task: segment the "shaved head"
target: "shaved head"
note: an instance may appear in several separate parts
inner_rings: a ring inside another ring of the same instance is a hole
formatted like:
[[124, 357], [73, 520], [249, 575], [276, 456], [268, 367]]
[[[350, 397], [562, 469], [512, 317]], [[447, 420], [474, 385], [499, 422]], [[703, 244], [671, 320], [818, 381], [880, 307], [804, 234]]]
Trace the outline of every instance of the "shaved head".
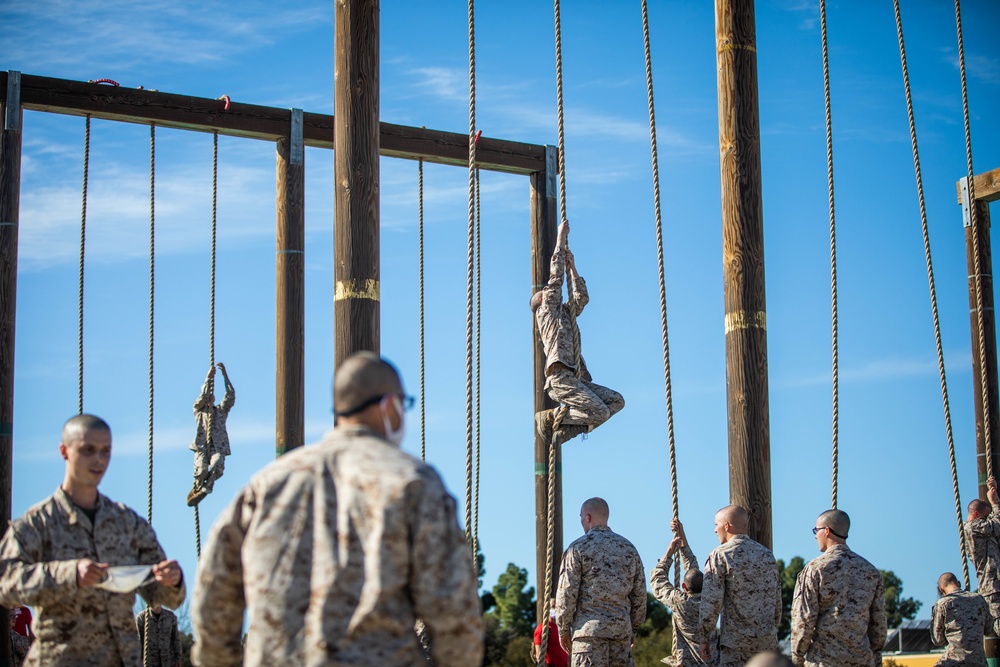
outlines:
[[683, 580], [683, 582], [688, 593], [693, 594], [698, 594], [702, 592], [704, 575], [699, 569], [693, 568], [686, 571]]
[[62, 430], [61, 441], [64, 445], [76, 441], [81, 440], [88, 431], [104, 431], [110, 433], [111, 430], [108, 424], [102, 418], [89, 414], [81, 414], [71, 418], [65, 422]]
[[839, 510], [832, 509], [822, 513], [817, 520], [817, 526], [822, 527], [829, 527], [836, 536], [842, 539], [846, 540], [848, 536], [850, 528], [850, 519], [847, 513]]
[[533, 294], [529, 302], [529, 305], [532, 312], [535, 312], [541, 304], [543, 295], [542, 290]]
[[945, 591], [949, 586], [953, 586], [957, 588], [961, 587], [956, 575], [950, 572], [945, 572], [939, 576], [937, 584], [940, 591]]
[[749, 525], [749, 513], [742, 507], [734, 504], [723, 508], [717, 513], [717, 518], [730, 524], [732, 529], [731, 532], [735, 534], [743, 534], [747, 533]]
[[989, 504], [978, 498], [971, 501], [967, 507], [970, 512], [974, 511], [983, 516], [988, 515], [991, 509]]
[[792, 667], [793, 663], [789, 658], [775, 651], [767, 651], [757, 654], [746, 663], [746, 667]]
[[609, 507], [606, 501], [598, 496], [587, 500], [582, 504], [581, 512], [592, 514], [595, 520], [603, 520], [605, 523], [609, 517]]
[[402, 394], [402, 386], [398, 372], [393, 365], [371, 352], [359, 352], [349, 357], [341, 363], [335, 374], [333, 391], [334, 395], [334, 414], [340, 416], [345, 416], [357, 413], [388, 394]]

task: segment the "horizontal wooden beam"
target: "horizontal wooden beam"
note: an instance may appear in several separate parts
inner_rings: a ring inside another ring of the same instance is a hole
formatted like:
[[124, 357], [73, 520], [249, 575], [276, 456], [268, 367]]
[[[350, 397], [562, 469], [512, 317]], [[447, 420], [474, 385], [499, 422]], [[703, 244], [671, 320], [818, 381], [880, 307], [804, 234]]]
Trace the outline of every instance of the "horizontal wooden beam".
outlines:
[[[92, 118], [180, 129], [271, 141], [289, 136], [291, 110], [231, 101], [228, 110], [222, 100], [22, 74], [21, 79], [21, 106], [27, 110], [81, 116], [89, 114]], [[393, 124], [382, 122], [380, 133], [380, 155], [462, 166], [468, 166], [468, 135]], [[527, 174], [545, 171], [545, 146], [491, 138], [483, 136], [477, 145], [477, 161], [481, 169], [518, 174]], [[334, 119], [331, 115], [306, 112], [303, 116], [303, 137], [306, 146], [333, 149]], [[7, 72], [0, 72], [0, 101], [6, 102]]]
[[[975, 175], [973, 179], [973, 193], [977, 202], [992, 202], [1000, 199], [1000, 167], [990, 171]], [[961, 180], [956, 183], [958, 203], [962, 204]]]

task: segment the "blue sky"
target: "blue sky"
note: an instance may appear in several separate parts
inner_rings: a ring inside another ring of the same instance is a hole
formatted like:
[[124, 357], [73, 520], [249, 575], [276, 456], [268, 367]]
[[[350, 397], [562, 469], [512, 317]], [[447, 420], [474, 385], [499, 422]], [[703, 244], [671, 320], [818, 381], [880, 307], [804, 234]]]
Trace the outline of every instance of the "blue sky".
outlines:
[[[961, 568], [892, 2], [839, 2], [828, 3], [840, 276], [840, 506], [854, 518], [850, 544], [879, 567], [896, 571], [928, 617], [938, 573]], [[669, 544], [670, 499], [640, 3], [587, 1], [562, 8], [570, 242], [593, 297], [581, 323], [586, 358], [596, 380], [625, 394], [626, 409], [586, 440], [564, 448], [565, 543], [581, 534], [575, 518], [580, 501], [597, 494], [610, 501], [612, 527], [633, 540], [649, 569]], [[810, 528], [830, 498], [830, 300], [826, 166], [818, 4], [809, 0], [762, 0], [756, 4], [768, 319], [774, 551], [780, 559], [817, 554]], [[0, 8], [3, 69], [77, 80], [112, 78], [127, 86], [328, 113], [333, 111], [333, 15], [329, 3], [8, 0]], [[714, 16], [710, 3], [650, 2], [662, 190], [681, 514], [699, 560], [715, 545], [711, 518], [728, 500], [727, 442]], [[64, 470], [57, 451], [59, 426], [76, 411], [77, 264], [84, 121], [30, 111], [24, 120], [17, 321], [13, 511], [15, 517], [56, 488]], [[108, 418], [114, 430], [115, 456], [102, 490], [146, 514], [149, 128], [94, 121], [90, 161], [85, 330], [85, 409]], [[191, 484], [192, 405], [208, 367], [211, 135], [157, 130], [156, 328], [154, 525], [166, 549], [192, 578], [196, 564], [192, 513], [182, 501]], [[489, 587], [510, 561], [534, 571], [533, 445], [528, 184], [525, 177], [483, 173], [482, 467], [480, 529]], [[225, 476], [202, 506], [202, 534], [247, 478], [274, 457], [274, 147], [264, 142], [220, 137], [217, 353], [235, 383], [238, 401], [229, 421], [233, 450]], [[966, 170], [953, 9], [948, 3], [904, 0], [902, 7], [941, 313], [963, 503], [976, 493], [970, 340], [963, 228], [954, 185]], [[466, 171], [460, 168], [426, 165], [428, 457], [461, 503], [464, 493]], [[467, 31], [465, 3], [382, 1], [381, 12], [381, 119], [463, 133], [468, 129]], [[522, 0], [477, 7], [477, 123], [485, 135], [542, 144], [556, 143], [552, 7]], [[418, 388], [417, 164], [382, 159], [382, 352], [399, 365], [411, 394]], [[332, 425], [332, 152], [306, 150], [306, 431], [311, 442]], [[994, 0], [967, 0], [963, 5], [976, 172], [998, 167], [1000, 130], [992, 119], [1000, 97], [1000, 58], [993, 33], [1000, 11]], [[413, 412], [404, 448], [419, 454], [419, 412]]]

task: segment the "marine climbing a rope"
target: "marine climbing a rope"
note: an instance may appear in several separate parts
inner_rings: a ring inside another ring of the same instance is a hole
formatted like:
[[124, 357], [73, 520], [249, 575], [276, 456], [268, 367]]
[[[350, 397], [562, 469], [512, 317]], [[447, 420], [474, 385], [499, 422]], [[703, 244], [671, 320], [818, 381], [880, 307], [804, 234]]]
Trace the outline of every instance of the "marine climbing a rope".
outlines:
[[[187, 498], [187, 505], [195, 506], [213, 490], [214, 482], [221, 477], [224, 471], [225, 459], [231, 452], [226, 426], [227, 415], [235, 403], [235, 391], [229, 379], [224, 365], [219, 362], [209, 370], [199, 396], [193, 406], [193, 410], [197, 425], [196, 436], [189, 448], [195, 452], [194, 465], [194, 485]], [[225, 388], [224, 398], [219, 405], [214, 405], [214, 378], [217, 367], [221, 371]]]
[[[537, 432], [548, 441], [561, 444], [580, 434], [590, 432], [624, 407], [624, 398], [616, 391], [594, 383], [581, 354], [580, 332], [576, 320], [589, 301], [586, 283], [577, 271], [573, 255], [568, 246], [569, 224], [565, 219], [559, 227], [556, 247], [551, 258], [549, 282], [531, 297], [530, 304], [546, 356], [545, 368], [546, 378], [545, 388], [551, 398], [560, 403], [562, 407], [538, 412], [535, 417]], [[568, 299], [563, 303], [562, 287], [567, 273]]]

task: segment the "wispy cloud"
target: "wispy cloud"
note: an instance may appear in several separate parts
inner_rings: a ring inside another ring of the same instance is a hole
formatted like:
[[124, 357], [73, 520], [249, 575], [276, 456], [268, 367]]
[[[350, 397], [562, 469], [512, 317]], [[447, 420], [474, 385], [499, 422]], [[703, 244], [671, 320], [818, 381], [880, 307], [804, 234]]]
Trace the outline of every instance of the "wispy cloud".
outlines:
[[[0, 37], [9, 51], [39, 70], [72, 66], [84, 62], [98, 70], [140, 72], [154, 62], [188, 65], [229, 61], [241, 53], [273, 43], [276, 36], [315, 26], [317, 22], [332, 21], [332, 12], [324, 2], [299, 3], [294, 7], [254, 0], [227, 6], [188, 0], [135, 3], [130, 0], [8, 0], [0, 6]], [[59, 49], [52, 49], [53, 35], [58, 35]]]
[[[968, 77], [984, 83], [993, 85], [1000, 84], [1000, 58], [966, 51], [965, 56], [966, 73]], [[941, 49], [944, 59], [957, 70], [960, 65], [957, 50], [952, 47], [946, 47]]]
[[[878, 382], [897, 379], [932, 375], [937, 376], [939, 371], [936, 359], [930, 357], [918, 359], [895, 358], [874, 360], [859, 366], [847, 366], [840, 369], [839, 378], [842, 382], [857, 383]], [[775, 378], [774, 386], [780, 388], [795, 388], [831, 384], [831, 375], [828, 371], [816, 374], [794, 377]], [[948, 360], [949, 368], [968, 368], [971, 363], [971, 354], [967, 351]]]
[[788, 0], [784, 5], [785, 10], [800, 15], [799, 28], [802, 30], [812, 30], [816, 28], [819, 22], [819, 11], [818, 0]]
[[448, 101], [467, 101], [469, 97], [469, 84], [468, 73], [461, 71], [456, 68], [434, 67], [422, 67], [409, 70], [409, 74], [414, 78], [412, 85], [417, 93]]

